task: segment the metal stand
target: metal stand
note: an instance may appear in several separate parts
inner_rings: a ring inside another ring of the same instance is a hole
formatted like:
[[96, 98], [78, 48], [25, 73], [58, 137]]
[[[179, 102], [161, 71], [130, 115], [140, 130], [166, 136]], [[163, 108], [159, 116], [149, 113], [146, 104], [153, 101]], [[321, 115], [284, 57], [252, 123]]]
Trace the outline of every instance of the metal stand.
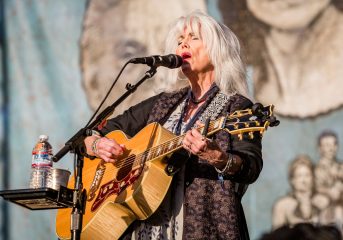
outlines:
[[91, 130], [94, 129], [112, 114], [116, 107], [122, 102], [131, 94], [147, 79], [152, 77], [156, 72], [156, 67], [151, 67], [145, 74], [143, 78], [134, 85], [128, 84], [126, 86], [127, 91], [117, 100], [111, 105], [105, 109], [97, 117], [94, 121], [84, 128], [78, 131], [71, 139], [67, 141], [65, 145], [53, 158], [53, 162], [58, 162], [63, 156], [69, 152], [74, 152], [77, 156], [77, 163], [75, 187], [73, 194], [73, 207], [71, 215], [71, 232], [72, 240], [79, 240], [81, 235], [82, 225], [82, 220], [84, 212], [85, 206], [86, 192], [85, 188], [83, 191], [82, 176], [83, 160], [86, 150], [84, 145], [84, 141], [86, 137], [91, 135]]
[[73, 190], [67, 188], [63, 186], [60, 186], [59, 190], [48, 188], [42, 188], [32, 189], [34, 188], [24, 189], [8, 190], [0, 191], [0, 195], [6, 200], [30, 210], [46, 210], [50, 209], [71, 208], [73, 205]]
[[[76, 181], [75, 182], [73, 196], [73, 204], [71, 216], [71, 239], [80, 239], [80, 237], [82, 226], [82, 217], [84, 213], [85, 202], [86, 192], [85, 190], [82, 191], [83, 188], [82, 183], [82, 174], [83, 162], [82, 149], [77, 149], [80, 150], [76, 153], [77, 157]], [[84, 148], [84, 145], [80, 147]]]

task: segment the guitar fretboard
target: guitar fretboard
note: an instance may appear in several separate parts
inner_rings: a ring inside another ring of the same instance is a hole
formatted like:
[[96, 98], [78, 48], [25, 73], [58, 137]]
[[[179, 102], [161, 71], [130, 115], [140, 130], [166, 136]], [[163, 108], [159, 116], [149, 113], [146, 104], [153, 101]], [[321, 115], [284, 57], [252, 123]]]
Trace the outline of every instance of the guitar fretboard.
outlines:
[[[242, 111], [237, 111], [230, 115], [229, 116], [221, 117], [216, 120], [210, 122], [208, 128], [208, 137], [219, 130], [223, 129], [233, 135], [238, 135], [239, 138], [242, 139], [244, 133], [248, 133], [249, 138], [253, 138], [253, 132], [260, 132], [261, 135], [265, 131], [268, 126], [269, 122], [264, 119], [260, 119], [256, 116], [252, 115], [251, 110], [240, 110]], [[131, 155], [126, 158], [119, 160], [118, 163], [120, 165], [124, 168], [128, 167], [133, 168], [137, 166], [142, 166], [148, 161], [150, 161], [160, 157], [163, 157], [181, 148], [182, 144], [185, 134], [177, 136], [159, 145], [148, 148], [143, 152], [136, 155]], [[204, 126], [197, 128], [198, 132], [203, 132]]]
[[[147, 149], [143, 152], [134, 156], [130, 156], [124, 159], [121, 159], [120, 162], [129, 163], [124, 165], [133, 165], [130, 167], [135, 167], [139, 165], [144, 165], [145, 162], [150, 161], [159, 157], [162, 157], [174, 152], [182, 147], [182, 143], [185, 136], [185, 134], [179, 136], [177, 136], [157, 146], [152, 147]], [[221, 129], [221, 124], [224, 119], [224, 117], [222, 117], [218, 119], [209, 123], [208, 130], [208, 135], [210, 135], [217, 131]], [[202, 132], [204, 127], [200, 127], [196, 129], [200, 132]]]
[[[157, 146], [155, 146], [146, 150], [145, 152], [141, 154], [141, 161], [149, 161], [155, 159], [155, 158], [164, 156], [176, 151], [182, 147], [182, 143], [185, 136], [185, 134], [181, 134], [183, 135], [177, 136]], [[211, 122], [210, 123], [208, 127], [208, 135], [210, 135], [217, 131], [217, 130], [221, 129], [220, 123], [223, 119], [223, 117]], [[200, 127], [196, 129], [200, 132], [202, 132], [204, 127]]]

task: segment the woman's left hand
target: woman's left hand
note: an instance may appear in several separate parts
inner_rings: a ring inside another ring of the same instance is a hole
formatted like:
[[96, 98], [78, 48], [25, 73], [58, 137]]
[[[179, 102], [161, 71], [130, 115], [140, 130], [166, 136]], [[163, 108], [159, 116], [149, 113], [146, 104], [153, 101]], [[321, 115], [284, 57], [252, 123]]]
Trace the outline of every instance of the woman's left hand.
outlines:
[[193, 129], [186, 132], [183, 142], [183, 146], [186, 150], [195, 155], [196, 155], [205, 160], [210, 164], [220, 169], [224, 167], [226, 164], [228, 158], [226, 153], [221, 150], [217, 144], [217, 143], [208, 139], [202, 135], [200, 133], [197, 129]]

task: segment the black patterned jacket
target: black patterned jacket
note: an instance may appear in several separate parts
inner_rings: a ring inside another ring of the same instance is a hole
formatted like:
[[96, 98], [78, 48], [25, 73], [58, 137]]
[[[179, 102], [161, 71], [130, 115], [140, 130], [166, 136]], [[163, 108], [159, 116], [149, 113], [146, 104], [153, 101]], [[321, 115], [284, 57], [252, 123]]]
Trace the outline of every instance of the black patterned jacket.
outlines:
[[[223, 150], [240, 156], [243, 161], [243, 167], [236, 175], [227, 177], [224, 182], [223, 188], [218, 180], [218, 176], [213, 166], [208, 164], [197, 157], [193, 156], [187, 161], [185, 177], [184, 221], [183, 239], [249, 239], [249, 237], [244, 215], [241, 204], [241, 198], [244, 193], [246, 186], [256, 180], [262, 168], [261, 139], [257, 134], [254, 139], [246, 139], [240, 140], [224, 131], [220, 131], [213, 135], [213, 138]], [[118, 129], [123, 131], [129, 136], [133, 136], [137, 133], [149, 123], [154, 122], [158, 122], [162, 124], [166, 121], [175, 108], [186, 96], [189, 88], [186, 88], [179, 91], [171, 93], [162, 93], [146, 100], [130, 108], [122, 114], [113, 119], [108, 120], [105, 126], [100, 130], [102, 134]], [[227, 114], [239, 110], [251, 107], [253, 102], [242, 96], [237, 94], [230, 98], [228, 105], [222, 114]], [[208, 99], [205, 105], [208, 105], [215, 94], [214, 92]]]

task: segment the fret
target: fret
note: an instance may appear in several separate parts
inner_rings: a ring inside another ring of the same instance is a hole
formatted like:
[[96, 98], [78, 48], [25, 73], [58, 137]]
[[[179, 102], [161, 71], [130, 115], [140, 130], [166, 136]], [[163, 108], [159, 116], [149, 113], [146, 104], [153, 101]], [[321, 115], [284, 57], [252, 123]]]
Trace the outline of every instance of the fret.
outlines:
[[151, 151], [149, 148], [147, 151], [147, 158], [145, 159], [150, 160], [152, 159], [151, 155]]
[[172, 151], [176, 149], [182, 145], [183, 136], [179, 136], [164, 143], [151, 149], [153, 152], [151, 159]]
[[154, 158], [158, 157], [159, 156], [158, 152], [159, 146], [155, 146], [157, 147], [154, 147], [154, 155], [153, 153]]
[[163, 154], [167, 153], [169, 150], [169, 142], [168, 141], [164, 143], [163, 144]]
[[144, 152], [143, 151], [142, 158], [140, 159], [147, 161], [151, 159], [149, 159], [150, 157], [150, 150], [149, 149], [147, 150]]
[[170, 143], [166, 142], [162, 145], [160, 146], [163, 146], [164, 150], [163, 149], [163, 153], [166, 153], [174, 150], [179, 147], [180, 143], [182, 143], [182, 139], [184, 138], [180, 137], [177, 137], [173, 139], [168, 142]]
[[164, 153], [163, 149], [163, 145], [161, 145], [157, 147], [157, 155], [159, 156]]
[[166, 143], [161, 146], [163, 146], [162, 151], [163, 154], [167, 153], [169, 150], [169, 145]]
[[178, 137], [177, 146], [181, 146], [182, 144], [183, 136], [179, 136], [181, 137]]
[[168, 150], [170, 151], [173, 150], [174, 142], [175, 141], [171, 140], [168, 146]]
[[150, 151], [150, 160], [154, 159], [155, 158], [155, 154], [156, 154], [155, 148], [151, 148]]

